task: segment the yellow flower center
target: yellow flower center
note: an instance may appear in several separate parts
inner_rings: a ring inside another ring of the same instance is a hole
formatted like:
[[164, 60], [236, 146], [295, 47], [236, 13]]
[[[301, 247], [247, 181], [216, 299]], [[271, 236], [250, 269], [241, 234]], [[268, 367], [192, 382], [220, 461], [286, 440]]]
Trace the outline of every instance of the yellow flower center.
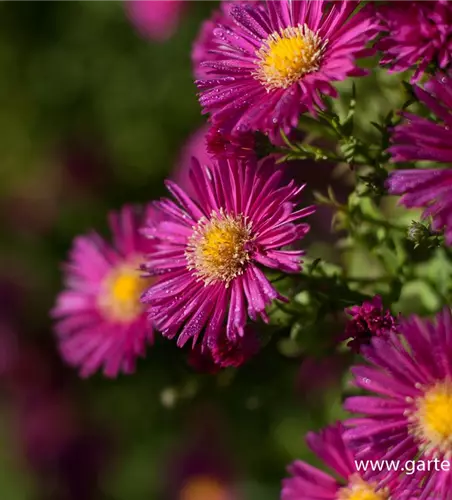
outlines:
[[187, 246], [186, 255], [189, 270], [194, 270], [200, 279], [204, 280], [205, 284], [221, 281], [229, 286], [230, 281], [242, 273], [249, 259], [249, 244], [252, 239], [251, 226], [242, 215], [226, 215], [222, 210], [218, 213], [213, 211], [209, 219], [203, 218], [197, 224]]
[[151, 278], [142, 278], [138, 268], [139, 260], [134, 260], [133, 262], [123, 263], [111, 270], [102, 283], [98, 299], [98, 306], [105, 317], [110, 321], [122, 323], [127, 323], [136, 319], [143, 311], [143, 306], [140, 301], [140, 297], [142, 293], [150, 284]]
[[434, 454], [443, 454], [452, 452], [452, 382], [447, 379], [436, 384], [425, 391], [424, 395], [416, 400], [416, 410], [409, 416], [412, 423], [411, 430], [420, 441], [423, 449]]
[[384, 489], [376, 491], [375, 486], [366, 482], [358, 475], [355, 475], [350, 478], [349, 484], [345, 487], [339, 490], [337, 496], [337, 500], [388, 500], [389, 496], [387, 490]]
[[257, 52], [258, 60], [258, 68], [254, 76], [266, 87], [267, 91], [279, 88], [287, 88], [307, 74], [318, 70], [328, 41], [322, 41], [319, 35], [310, 30], [306, 25], [299, 25], [295, 27], [289, 27], [273, 33], [264, 42], [261, 48]]
[[222, 483], [216, 479], [205, 476], [198, 476], [200, 477], [195, 477], [188, 481], [183, 487], [180, 493], [180, 500], [228, 500], [228, 496], [227, 491]]

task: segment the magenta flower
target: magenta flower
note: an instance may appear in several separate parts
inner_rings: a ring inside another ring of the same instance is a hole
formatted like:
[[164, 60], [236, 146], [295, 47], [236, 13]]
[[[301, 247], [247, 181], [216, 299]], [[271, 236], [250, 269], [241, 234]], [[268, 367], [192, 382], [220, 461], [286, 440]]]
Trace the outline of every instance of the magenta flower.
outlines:
[[291, 273], [300, 271], [302, 251], [284, 248], [301, 239], [309, 230], [309, 225], [296, 223], [313, 212], [313, 207], [296, 209], [303, 186], [299, 187], [292, 183], [281, 185], [282, 171], [275, 168], [273, 159], [265, 161], [258, 166], [255, 162], [239, 163], [233, 160], [219, 161], [210, 166], [202, 166], [194, 159], [191, 176], [197, 202], [188, 197], [185, 192], [169, 180], [166, 185], [178, 203], [165, 199], [153, 204], [163, 215], [162, 220], [151, 224], [142, 232], [155, 242], [154, 249], [148, 253], [148, 261], [144, 267], [151, 276], [158, 276], [159, 280], [143, 294], [142, 300], [148, 304], [150, 317], [158, 329], [168, 338], [178, 337], [177, 345], [182, 346], [191, 339], [194, 346], [202, 335], [204, 345], [211, 349], [219, 345], [220, 337], [225, 326], [228, 342], [244, 336], [247, 315], [253, 320], [260, 318], [267, 320], [266, 307], [276, 299], [284, 300], [262, 271], [262, 267]]
[[204, 32], [200, 43], [205, 43], [205, 49], [194, 47], [205, 54], [200, 65], [203, 69], [195, 71], [203, 77], [197, 82], [200, 92], [200, 101], [205, 113], [209, 113], [212, 124], [224, 133], [239, 133], [258, 130], [276, 137], [280, 127], [287, 133], [297, 125], [300, 113], [307, 111], [315, 114], [317, 108], [325, 108], [320, 95], [336, 96], [337, 92], [330, 83], [352, 76], [360, 76], [366, 72], [356, 66], [356, 59], [370, 53], [364, 48], [376, 32], [376, 24], [366, 8], [355, 12], [359, 2], [329, 2], [321, 0], [292, 1], [283, 0], [264, 3], [258, 6], [245, 3], [234, 3], [223, 9], [221, 19], [215, 14], [216, 25], [212, 23], [204, 27], [213, 33], [210, 37]]
[[420, 101], [437, 117], [437, 121], [415, 115], [411, 113], [402, 113], [407, 121], [396, 127], [392, 135], [392, 145], [389, 149], [394, 162], [418, 161], [423, 160], [448, 163], [452, 163], [452, 74], [439, 74], [431, 79], [425, 84], [425, 90], [417, 86], [414, 87], [414, 91]]
[[66, 290], [60, 294], [52, 314], [57, 321], [55, 327], [63, 358], [71, 365], [80, 367], [81, 376], [89, 376], [102, 367], [105, 376], [114, 377], [120, 372], [129, 373], [134, 370], [136, 358], [144, 354], [147, 342], [153, 342], [153, 332], [139, 299], [142, 292], [150, 283], [149, 278], [142, 278], [139, 269], [143, 256], [151, 250], [152, 244], [140, 235], [138, 230], [143, 218], [129, 206], [125, 206], [121, 211], [110, 215], [110, 226], [113, 236], [113, 245], [110, 245], [95, 233], [85, 236], [80, 236], [75, 239], [66, 268]]
[[224, 58], [223, 54], [217, 51], [218, 40], [215, 34], [215, 30], [220, 24], [222, 28], [230, 29], [234, 29], [235, 25], [234, 19], [229, 10], [235, 5], [248, 5], [256, 8], [263, 3], [259, 0], [221, 0], [220, 8], [213, 12], [211, 18], [204, 21], [192, 47], [192, 62], [194, 75], [198, 79], [208, 77], [210, 69], [203, 64], [206, 60], [210, 61], [215, 60], [219, 61]]
[[[424, 461], [432, 459], [448, 460], [452, 452], [452, 317], [449, 308], [437, 315], [435, 322], [414, 317], [404, 320], [399, 327], [401, 335], [390, 334], [389, 339], [373, 338], [371, 346], [362, 346], [362, 354], [372, 365], [353, 366], [354, 385], [375, 394], [348, 398], [345, 403], [345, 409], [362, 415], [346, 422], [351, 428], [344, 435], [347, 443], [355, 448], [359, 459], [400, 460], [404, 465], [407, 460]], [[430, 467], [415, 469], [415, 473], [403, 475], [401, 470], [376, 472], [368, 471], [367, 475], [374, 475], [384, 484], [394, 476], [400, 476], [400, 492], [411, 493], [422, 487], [419, 499], [436, 498], [447, 498], [452, 486], [452, 472]]]
[[177, 28], [187, 0], [126, 0], [125, 5], [126, 11], [130, 20], [137, 30], [143, 37], [158, 41], [165, 41], [173, 35]]
[[[439, 122], [434, 122], [429, 119], [406, 113], [403, 115], [410, 121], [396, 127], [392, 139], [393, 144], [389, 150], [392, 154], [393, 160], [397, 162], [425, 160], [452, 163], [452, 94], [451, 77], [441, 74], [432, 79], [425, 85], [426, 91], [418, 87], [414, 89], [417, 95], [438, 118]], [[446, 242], [452, 246], [452, 169], [411, 169], [407, 170], [397, 170], [391, 173], [387, 183], [390, 194], [402, 195], [400, 202], [408, 208], [424, 208], [423, 218], [432, 217], [433, 221], [432, 227], [436, 232], [445, 228]]]
[[451, 63], [452, 45], [452, 4], [447, 0], [435, 0], [431, 1], [411, 2], [408, 9], [406, 1], [390, 1], [385, 5], [377, 7], [376, 14], [381, 24], [381, 28], [384, 34], [376, 46], [384, 53], [380, 63], [387, 65], [395, 72], [405, 71], [413, 68], [417, 68], [413, 78], [414, 81], [418, 81], [431, 63], [440, 68], [446, 68]]
[[[357, 469], [352, 452], [343, 440], [344, 427], [339, 422], [335, 425], [328, 427], [318, 434], [311, 432], [307, 434], [306, 440], [309, 448], [340, 478], [340, 482], [334, 477], [302, 461], [295, 461], [288, 469], [292, 477], [284, 480], [281, 496], [281, 500], [389, 500], [392, 488], [388, 486], [377, 490], [377, 483], [370, 481], [366, 481]], [[398, 496], [399, 500], [408, 498]]]
[[369, 301], [364, 302], [361, 306], [354, 306], [345, 310], [345, 312], [352, 317], [346, 324], [343, 340], [350, 339], [348, 346], [356, 352], [359, 352], [362, 345], [368, 345], [373, 337], [387, 337], [391, 331], [396, 331], [396, 320], [389, 310], [384, 310], [382, 301], [380, 296], [376, 295]]

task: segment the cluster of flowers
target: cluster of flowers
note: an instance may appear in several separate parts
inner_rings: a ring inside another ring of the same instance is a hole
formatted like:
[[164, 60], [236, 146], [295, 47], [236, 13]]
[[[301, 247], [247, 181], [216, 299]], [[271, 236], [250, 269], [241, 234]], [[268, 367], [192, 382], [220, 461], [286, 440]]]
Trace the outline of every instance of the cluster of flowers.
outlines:
[[[191, 343], [191, 357], [219, 368], [240, 365], [259, 350], [257, 330], [247, 320], [269, 322], [268, 308], [275, 300], [286, 301], [263, 270], [300, 273], [303, 252], [297, 245], [310, 229], [304, 219], [314, 212], [314, 207], [299, 207], [303, 186], [288, 180], [273, 156], [258, 162], [254, 150], [254, 133], [264, 133], [276, 145], [281, 131], [288, 135], [297, 125], [301, 113], [316, 114], [325, 107], [324, 96], [337, 97], [333, 82], [367, 73], [356, 65], [359, 58], [381, 53], [381, 64], [393, 71], [415, 70], [413, 84], [428, 72], [435, 72], [423, 87], [414, 86], [415, 94], [435, 116], [427, 118], [404, 113], [405, 120], [393, 130], [390, 153], [394, 162], [432, 161], [452, 164], [452, 89], [449, 68], [452, 51], [452, 4], [444, 0], [406, 5], [398, 1], [382, 5], [352, 1], [271, 1], [225, 2], [203, 26], [192, 53], [201, 107], [209, 116], [210, 130], [206, 136], [209, 161], [192, 160], [188, 187], [166, 181], [173, 199], [156, 200], [140, 210], [127, 206], [111, 216], [112, 246], [96, 234], [76, 238], [66, 269], [67, 289], [59, 295], [53, 314], [63, 357], [86, 377], [101, 368], [107, 376], [133, 372], [136, 360], [158, 332], [181, 346]], [[352, 368], [357, 386], [379, 395], [347, 398], [345, 409], [364, 415], [307, 437], [310, 447], [346, 481], [340, 482], [302, 462], [291, 467], [292, 478], [285, 481], [282, 496], [285, 500], [318, 499], [363, 500], [449, 498], [452, 484], [451, 473], [423, 472], [408, 476], [398, 472], [357, 472], [353, 458], [417, 460], [452, 456], [452, 317], [447, 309], [438, 316], [436, 323], [413, 319], [394, 318], [384, 311], [379, 297], [349, 311], [353, 318], [346, 331], [352, 346], [372, 364]], [[388, 192], [399, 195], [405, 207], [423, 207], [434, 231], [444, 231], [446, 244], [452, 244], [452, 169], [415, 169], [393, 170], [387, 182]]]
[[[451, 456], [452, 420], [452, 345], [451, 340], [452, 316], [449, 308], [444, 309], [434, 321], [423, 320], [418, 317], [396, 319], [383, 310], [381, 299], [376, 298], [348, 312], [353, 316], [348, 326], [350, 332], [361, 338], [360, 353], [368, 363], [352, 366], [353, 385], [376, 395], [349, 396], [345, 401], [344, 410], [361, 415], [327, 428], [319, 434], [309, 433], [307, 437], [308, 446], [341, 477], [339, 481], [303, 462], [297, 461], [288, 470], [294, 476], [284, 481], [282, 495], [283, 500], [315, 499], [364, 500], [426, 499], [447, 500], [452, 490], [452, 475], [449, 468], [430, 467], [429, 460], [449, 461]], [[405, 473], [404, 466], [409, 461], [417, 462], [416, 473]], [[359, 464], [364, 460], [378, 465], [374, 468], [360, 469]], [[393, 460], [402, 465], [392, 468], [383, 466]]]

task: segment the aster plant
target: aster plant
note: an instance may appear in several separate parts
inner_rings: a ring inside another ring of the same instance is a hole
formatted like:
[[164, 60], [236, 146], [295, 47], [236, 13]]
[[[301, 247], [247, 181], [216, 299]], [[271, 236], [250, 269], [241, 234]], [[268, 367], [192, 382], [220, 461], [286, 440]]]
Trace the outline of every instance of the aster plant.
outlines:
[[390, 151], [394, 162], [414, 162], [425, 160], [446, 165], [446, 168], [412, 169], [397, 170], [391, 173], [388, 183], [389, 193], [401, 195], [400, 203], [409, 208], [415, 207], [424, 208], [423, 218], [432, 218], [432, 227], [435, 231], [444, 229], [447, 243], [452, 245], [450, 188], [452, 181], [452, 109], [452, 80], [449, 74], [440, 73], [428, 81], [425, 86], [425, 90], [419, 87], [415, 87], [415, 93], [419, 100], [424, 103], [435, 116], [435, 120], [421, 117], [408, 113], [402, 113], [406, 121], [394, 129]]
[[446, 68], [451, 64], [452, 43], [451, 39], [452, 29], [452, 5], [447, 1], [440, 0], [428, 2], [413, 2], [408, 10], [405, 1], [392, 1], [383, 6], [377, 6], [376, 15], [380, 22], [382, 34], [377, 46], [384, 54], [380, 62], [395, 72], [404, 71], [415, 69], [413, 80], [417, 82], [430, 67]]
[[158, 281], [142, 294], [142, 301], [147, 305], [150, 318], [162, 334], [170, 338], [177, 337], [178, 345], [183, 346], [187, 341], [200, 342], [209, 350], [217, 347], [226, 320], [226, 336], [230, 343], [245, 335], [246, 318], [269, 320], [266, 309], [274, 300], [286, 300], [275, 288], [262, 271], [262, 267], [291, 273], [300, 272], [302, 251], [283, 249], [306, 236], [310, 226], [301, 221], [313, 212], [313, 207], [299, 208], [300, 195], [304, 186], [298, 186], [293, 182], [281, 186], [282, 170], [274, 168], [274, 161], [268, 160], [259, 164], [248, 162], [243, 165], [237, 160], [221, 161], [202, 166], [194, 159], [190, 177], [197, 197], [193, 200], [175, 184], [169, 181], [166, 186], [176, 200], [163, 199], [152, 206], [161, 214], [161, 222], [151, 223], [142, 232], [153, 244], [154, 250], [148, 253], [143, 268], [151, 279], [158, 277]]
[[197, 83], [200, 93], [200, 103], [205, 113], [209, 114], [211, 123], [222, 130], [236, 135], [249, 131], [260, 131], [277, 137], [281, 128], [287, 133], [297, 125], [300, 114], [307, 111], [316, 115], [317, 109], [324, 109], [322, 95], [337, 97], [337, 92], [331, 83], [353, 76], [365, 75], [365, 71], [357, 66], [356, 59], [368, 54], [367, 45], [376, 33], [375, 19], [364, 11], [355, 12], [359, 2], [285, 1], [278, 2], [234, 3], [215, 15], [211, 23], [204, 26], [204, 31], [195, 47], [195, 72], [201, 76]]
[[[291, 476], [283, 481], [281, 500], [312, 500], [316, 499], [335, 500], [386, 500], [394, 498], [393, 494], [396, 489], [396, 480], [381, 489], [377, 481], [366, 480], [357, 468], [354, 455], [344, 440], [345, 427], [339, 422], [324, 429], [318, 433], [309, 432], [306, 438], [309, 448], [341, 479], [339, 480], [307, 463], [297, 460], [287, 469]], [[409, 497], [400, 495], [400, 499]]]
[[[411, 474], [402, 469], [359, 470], [358, 460], [447, 461], [452, 457], [452, 210], [452, 129], [451, 6], [444, 0], [413, 4], [407, 10], [402, 2], [377, 2], [302, 0], [224, 2], [201, 26], [191, 54], [201, 113], [208, 119], [189, 139], [165, 185], [169, 197], [152, 196], [140, 212], [128, 205], [110, 215], [111, 243], [95, 233], [75, 238], [64, 270], [65, 286], [51, 312], [61, 356], [85, 378], [101, 370], [108, 378], [135, 371], [136, 361], [154, 341], [175, 355], [170, 388], [162, 392], [166, 408], [213, 388], [207, 380], [218, 380], [218, 386], [241, 390], [240, 372], [264, 366], [271, 375], [272, 397], [281, 393], [290, 366], [302, 367], [299, 389], [307, 394], [304, 421], [325, 430], [307, 433], [307, 446], [333, 471], [334, 477], [301, 460], [294, 462], [282, 483], [281, 500], [449, 500], [452, 489], [452, 472], [417, 469]], [[338, 387], [337, 402], [310, 419], [312, 393], [334, 383]], [[184, 492], [190, 500], [200, 491], [208, 498], [230, 498], [223, 484], [205, 482], [201, 476]], [[132, 1], [127, 11], [142, 32], [144, 22], [158, 14]], [[174, 2], [169, 32], [152, 34], [161, 41], [173, 32], [182, 11], [182, 2]], [[258, 409], [263, 401], [252, 392], [244, 404], [247, 409]], [[328, 366], [329, 360], [341, 360], [336, 366]]]
[[[381, 459], [400, 459], [403, 463], [409, 460], [425, 461], [433, 459], [449, 460], [451, 455], [452, 421], [452, 397], [450, 337], [452, 320], [450, 309], [446, 308], [438, 314], [435, 321], [425, 320], [415, 316], [402, 322], [400, 326], [401, 338], [392, 333], [387, 339], [374, 338], [371, 346], [362, 350], [365, 359], [370, 362], [371, 366], [360, 365], [352, 367], [355, 384], [374, 394], [347, 398], [344, 408], [363, 416], [349, 419], [348, 425], [352, 428], [345, 433], [345, 439], [354, 446], [360, 459], [366, 456]], [[380, 477], [380, 484], [387, 483], [392, 476], [401, 475], [400, 493], [414, 493], [422, 487], [421, 499], [430, 498], [435, 494], [440, 498], [446, 499], [452, 487], [452, 474], [449, 470], [426, 468], [418, 468], [415, 474], [405, 474], [399, 471], [385, 471]]]

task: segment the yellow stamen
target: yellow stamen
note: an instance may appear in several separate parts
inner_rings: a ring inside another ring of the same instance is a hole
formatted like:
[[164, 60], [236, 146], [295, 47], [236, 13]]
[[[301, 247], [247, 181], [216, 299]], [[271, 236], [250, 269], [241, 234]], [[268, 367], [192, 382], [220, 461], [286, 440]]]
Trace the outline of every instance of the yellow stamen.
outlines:
[[375, 485], [365, 482], [359, 475], [355, 475], [350, 478], [349, 484], [345, 487], [339, 490], [337, 496], [337, 500], [389, 500], [389, 495], [386, 489], [376, 491]]
[[229, 496], [223, 484], [219, 481], [217, 479], [206, 476], [196, 476], [188, 481], [183, 487], [180, 494], [180, 500], [228, 500]]
[[452, 382], [449, 380], [444, 380], [425, 390], [424, 395], [415, 400], [416, 410], [412, 412], [409, 418], [412, 424], [411, 431], [419, 440], [423, 449], [435, 455], [452, 454]]
[[204, 280], [205, 284], [222, 281], [228, 286], [231, 280], [243, 273], [249, 258], [249, 245], [252, 240], [251, 226], [242, 215], [228, 215], [221, 211], [219, 213], [213, 212], [209, 219], [203, 218], [197, 224], [187, 246], [186, 255], [189, 270], [194, 270], [200, 279]]
[[328, 41], [322, 41], [319, 35], [312, 31], [305, 25], [299, 25], [295, 27], [289, 27], [273, 33], [264, 42], [261, 48], [257, 52], [258, 60], [258, 70], [253, 75], [266, 87], [267, 91], [279, 88], [287, 88], [307, 74], [318, 70]]
[[150, 278], [142, 278], [138, 268], [139, 260], [135, 260], [132, 262], [123, 263], [111, 270], [102, 283], [98, 297], [98, 304], [99, 308], [103, 314], [108, 320], [121, 323], [127, 323], [136, 319], [143, 311], [143, 306], [140, 301], [140, 297], [142, 293], [150, 284]]

